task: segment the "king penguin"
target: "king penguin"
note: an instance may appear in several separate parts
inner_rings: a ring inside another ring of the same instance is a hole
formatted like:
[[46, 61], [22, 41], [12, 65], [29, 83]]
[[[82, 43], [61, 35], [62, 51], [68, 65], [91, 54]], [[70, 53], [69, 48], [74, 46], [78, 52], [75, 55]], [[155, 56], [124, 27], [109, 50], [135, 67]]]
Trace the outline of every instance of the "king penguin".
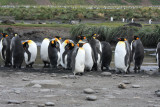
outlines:
[[136, 73], [138, 69], [138, 72], [140, 72], [140, 68], [142, 64], [144, 57], [144, 48], [142, 43], [139, 37], [138, 36], [134, 36], [133, 39], [133, 41], [131, 43], [131, 47], [132, 57], [134, 65], [134, 72]]
[[[40, 49], [40, 55], [42, 60], [44, 64], [44, 68], [47, 67], [49, 67], [50, 65], [50, 63], [48, 55], [48, 48], [50, 41], [48, 38], [46, 38], [42, 41]], [[48, 66], [47, 65], [48, 63]]]
[[8, 36], [8, 34], [4, 33], [2, 33], [3, 37], [0, 42], [0, 44], [1, 52], [0, 50], [1, 56], [2, 58], [5, 63], [5, 67], [10, 67], [12, 65], [11, 62], [11, 58], [10, 45], [11, 40], [10, 39]]
[[156, 52], [156, 56], [157, 62], [159, 69], [159, 73], [160, 71], [160, 41], [157, 45]]
[[25, 40], [27, 41], [23, 42], [23, 47], [25, 52], [24, 53], [25, 60], [26, 66], [27, 69], [29, 67], [32, 68], [32, 66], [34, 63], [36, 59], [37, 55], [37, 46], [35, 42], [31, 40]]
[[128, 73], [129, 73], [130, 64], [131, 52], [129, 44], [126, 38], [118, 38], [119, 41], [116, 46], [115, 51], [115, 58], [114, 56], [115, 60], [114, 58], [115, 62], [115, 65], [116, 69], [120, 71], [121, 72], [125, 71], [123, 72]]
[[50, 62], [52, 66], [52, 67], [56, 68], [60, 63], [60, 45], [58, 41], [59, 41], [56, 37], [55, 39], [50, 41], [48, 49], [48, 53]]
[[71, 69], [71, 62], [72, 60], [71, 59], [73, 50], [75, 46], [74, 43], [69, 43], [65, 46], [65, 50], [62, 56], [62, 58], [64, 65], [65, 69]]
[[89, 44], [86, 40], [85, 41], [86, 37], [82, 37], [84, 38], [81, 38], [81, 41], [80, 39], [78, 43], [83, 43], [85, 44], [81, 47], [85, 50], [85, 70], [87, 71], [91, 71], [95, 61], [94, 59], [94, 55], [93, 50], [90, 44], [90, 42]]
[[74, 75], [78, 74], [82, 75], [84, 73], [85, 65], [85, 50], [81, 47], [85, 44], [83, 43], [78, 43], [76, 48], [75, 46], [73, 53], [72, 54], [72, 71], [74, 74]]
[[107, 71], [108, 69], [109, 71], [109, 67], [112, 59], [112, 51], [111, 46], [108, 42], [104, 41], [101, 42], [102, 48], [102, 56], [101, 60], [102, 58], [102, 63], [101, 67], [102, 71], [104, 70], [103, 67], [105, 67]]
[[97, 70], [100, 71], [101, 71], [101, 62], [102, 62], [101, 58], [102, 54], [102, 49], [101, 42], [97, 39], [96, 38], [100, 35], [96, 34], [93, 34], [91, 39], [90, 42], [89, 42], [93, 50], [94, 56], [94, 60], [95, 60], [93, 68], [94, 69], [97, 71]]
[[11, 56], [13, 68], [21, 68], [22, 62], [23, 64], [24, 56], [24, 52], [23, 45], [22, 45], [20, 37], [16, 34], [15, 33], [13, 38], [12, 38], [10, 47], [11, 51]]

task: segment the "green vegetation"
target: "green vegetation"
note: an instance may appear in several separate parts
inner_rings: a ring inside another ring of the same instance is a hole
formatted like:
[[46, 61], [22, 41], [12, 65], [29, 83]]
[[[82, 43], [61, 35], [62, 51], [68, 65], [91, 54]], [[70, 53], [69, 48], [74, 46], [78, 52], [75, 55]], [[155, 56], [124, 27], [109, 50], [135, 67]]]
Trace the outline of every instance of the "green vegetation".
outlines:
[[144, 46], [156, 46], [160, 39], [160, 26], [148, 26], [140, 28], [139, 27], [123, 26], [115, 27], [99, 26], [90, 26], [82, 24], [72, 27], [72, 28], [70, 32], [72, 37], [73, 37], [75, 40], [77, 35], [83, 35], [88, 37], [86, 38], [90, 38], [92, 34], [96, 33], [100, 35], [100, 40], [109, 41], [107, 42], [115, 44], [117, 42], [117, 38], [120, 37], [126, 37], [131, 43], [132, 37], [132, 36], [137, 35], [140, 37]]
[[0, 4], [3, 5], [35, 5], [37, 3], [33, 0], [13, 0], [15, 1], [11, 0], [0, 0]]
[[[110, 20], [111, 15], [114, 19], [115, 20], [120, 21], [123, 19], [121, 18], [126, 18], [130, 20], [130, 19], [135, 18], [135, 20], [147, 20], [151, 18], [154, 20], [154, 21], [159, 19], [160, 17], [160, 12], [158, 8], [149, 8], [149, 7], [130, 9], [131, 8], [123, 9], [106, 9], [99, 7], [99, 9], [89, 9], [85, 7], [78, 7], [74, 8], [69, 6], [65, 8], [63, 7], [52, 7], [39, 6], [35, 7], [31, 7], [27, 8], [23, 7], [11, 8], [4, 8], [0, 7], [0, 16], [13, 16], [18, 20], [33, 20], [40, 19], [38, 20], [56, 19], [66, 20], [81, 19], [103, 19]], [[118, 8], [119, 7], [115, 7], [113, 8]], [[112, 8], [114, 7], [110, 7]]]
[[[129, 5], [127, 4], [132, 5], [139, 5], [144, 4], [145, 1], [139, 0], [49, 0], [50, 1], [49, 5], [51, 3], [53, 5]], [[43, 0], [43, 3], [42, 1], [28, 0], [0, 0], [0, 4], [3, 5], [34, 5], [46, 3], [47, 5], [48, 1], [48, 0], [45, 1], [46, 0]], [[158, 0], [149, 0], [150, 5], [159, 5], [160, 3], [160, 1]]]

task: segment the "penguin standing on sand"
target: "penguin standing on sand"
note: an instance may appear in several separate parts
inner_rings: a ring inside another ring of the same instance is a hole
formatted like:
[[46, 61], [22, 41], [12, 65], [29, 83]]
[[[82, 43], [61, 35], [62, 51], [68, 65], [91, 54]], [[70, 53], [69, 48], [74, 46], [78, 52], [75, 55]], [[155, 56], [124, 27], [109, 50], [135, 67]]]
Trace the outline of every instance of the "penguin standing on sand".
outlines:
[[134, 39], [131, 44], [132, 57], [134, 65], [134, 70], [136, 74], [137, 70], [139, 71], [137, 72], [140, 72], [140, 68], [142, 64], [144, 57], [144, 48], [142, 43], [139, 37], [137, 36], [132, 37], [134, 38]]
[[157, 62], [159, 69], [159, 73], [160, 71], [160, 41], [157, 45], [156, 52], [156, 56]]
[[105, 67], [107, 71], [108, 69], [109, 71], [109, 67], [112, 59], [112, 51], [111, 46], [108, 42], [104, 41], [101, 42], [102, 46], [102, 56], [101, 60], [102, 58], [102, 63], [101, 67], [102, 71], [104, 70], [103, 67]]
[[26, 66], [27, 69], [28, 67], [32, 68], [32, 66], [34, 63], [36, 59], [37, 55], [37, 46], [35, 42], [31, 40], [25, 40], [27, 41], [23, 42], [23, 46], [25, 53], [24, 51], [24, 55]]
[[94, 60], [95, 60], [93, 68], [94, 69], [97, 71], [98, 68], [98, 71], [101, 71], [101, 62], [102, 62], [101, 58], [102, 54], [102, 47], [100, 41], [97, 39], [96, 38], [100, 35], [94, 34], [93, 34], [91, 39], [90, 42], [89, 42], [93, 50], [94, 56]]
[[8, 36], [8, 34], [4, 33], [2, 33], [3, 37], [0, 42], [1, 51], [0, 51], [2, 59], [4, 60], [6, 68], [7, 67], [8, 67], [12, 65], [11, 62], [11, 58], [10, 45], [11, 40], [10, 39]]
[[57, 67], [60, 63], [60, 44], [57, 42], [59, 41], [56, 37], [55, 39], [50, 41], [48, 48], [48, 54], [50, 62], [52, 66], [53, 67]]
[[77, 46], [79, 47], [75, 47], [73, 52], [72, 55], [72, 71], [74, 74], [74, 75], [78, 74], [82, 75], [84, 73], [85, 63], [85, 50], [81, 47], [85, 44], [83, 43], [78, 43]]
[[119, 69], [119, 73], [120, 72], [124, 71], [125, 73], [129, 73], [130, 63], [131, 54], [130, 50], [131, 52], [130, 47], [128, 41], [127, 42], [126, 38], [118, 38], [119, 41], [116, 46], [115, 51], [115, 66], [118, 71]]
[[65, 46], [65, 50], [62, 56], [62, 58], [64, 65], [65, 69], [71, 69], [71, 63], [72, 59], [71, 59], [72, 57], [72, 53], [75, 46], [74, 43], [69, 43]]
[[[48, 38], [45, 38], [42, 42], [40, 49], [40, 55], [42, 60], [44, 64], [44, 68], [47, 67], [49, 67], [50, 65], [50, 63], [48, 55], [48, 48], [50, 41]], [[47, 65], [48, 63], [48, 66]]]
[[22, 62], [23, 64], [24, 56], [24, 51], [23, 46], [21, 42], [21, 40], [17, 34], [14, 34], [14, 37], [12, 38], [10, 47], [11, 51], [11, 57], [13, 68], [21, 68]]

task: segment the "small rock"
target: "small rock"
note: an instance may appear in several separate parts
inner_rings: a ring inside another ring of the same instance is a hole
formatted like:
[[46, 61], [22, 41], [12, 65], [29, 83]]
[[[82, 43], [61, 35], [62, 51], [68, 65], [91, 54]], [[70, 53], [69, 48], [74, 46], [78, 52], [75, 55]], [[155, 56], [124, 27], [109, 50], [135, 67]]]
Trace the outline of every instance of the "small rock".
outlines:
[[19, 90], [15, 90], [16, 95], [17, 94], [20, 94], [22, 92]]
[[135, 77], [135, 75], [123, 75], [123, 77]]
[[35, 88], [39, 88], [43, 87], [39, 84], [36, 84], [31, 87]]
[[118, 88], [125, 89], [126, 89], [126, 85], [124, 83], [120, 83], [118, 86]]
[[52, 73], [51, 77], [55, 77], [58, 76], [54, 73]]
[[52, 90], [48, 89], [42, 89], [39, 91], [44, 92], [48, 92]]
[[38, 107], [45, 107], [45, 104], [39, 104]]
[[47, 102], [46, 101], [45, 106], [53, 106], [56, 105], [52, 102]]
[[108, 76], [106, 77], [112, 76], [112, 73], [108, 72], [102, 72], [101, 75], [104, 76]]
[[155, 94], [158, 96], [156, 97], [160, 97], [160, 90], [156, 90], [158, 91], [155, 91]]
[[22, 78], [22, 81], [30, 81], [30, 79], [28, 78]]
[[126, 80], [124, 80], [123, 83], [126, 84], [131, 84], [131, 82]]
[[140, 88], [140, 85], [132, 85], [132, 88]]
[[90, 101], [94, 101], [97, 100], [97, 96], [93, 95], [88, 95], [90, 96], [86, 96], [86, 100]]
[[90, 88], [86, 88], [88, 89], [84, 89], [84, 93], [88, 94], [92, 94], [96, 92], [92, 89]]
[[6, 103], [9, 104], [21, 104], [23, 102], [15, 100], [14, 100], [10, 100]]
[[61, 77], [67, 79], [70, 77], [67, 75], [63, 76]]

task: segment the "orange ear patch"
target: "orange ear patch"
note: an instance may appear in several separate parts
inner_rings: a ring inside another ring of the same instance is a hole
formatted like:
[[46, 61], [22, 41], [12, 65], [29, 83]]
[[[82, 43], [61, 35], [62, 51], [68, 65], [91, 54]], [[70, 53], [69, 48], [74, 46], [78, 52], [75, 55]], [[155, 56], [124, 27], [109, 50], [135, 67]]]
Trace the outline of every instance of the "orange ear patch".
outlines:
[[73, 48], [74, 46], [73, 42], [72, 44], [71, 44]]
[[86, 37], [83, 38], [86, 39]]
[[76, 45], [79, 47], [79, 44]]
[[51, 44], [54, 44], [54, 40], [53, 41], [52, 39]]
[[128, 40], [126, 39], [125, 37], [124, 41]]
[[138, 38], [137, 36], [136, 40], [140, 39]]

